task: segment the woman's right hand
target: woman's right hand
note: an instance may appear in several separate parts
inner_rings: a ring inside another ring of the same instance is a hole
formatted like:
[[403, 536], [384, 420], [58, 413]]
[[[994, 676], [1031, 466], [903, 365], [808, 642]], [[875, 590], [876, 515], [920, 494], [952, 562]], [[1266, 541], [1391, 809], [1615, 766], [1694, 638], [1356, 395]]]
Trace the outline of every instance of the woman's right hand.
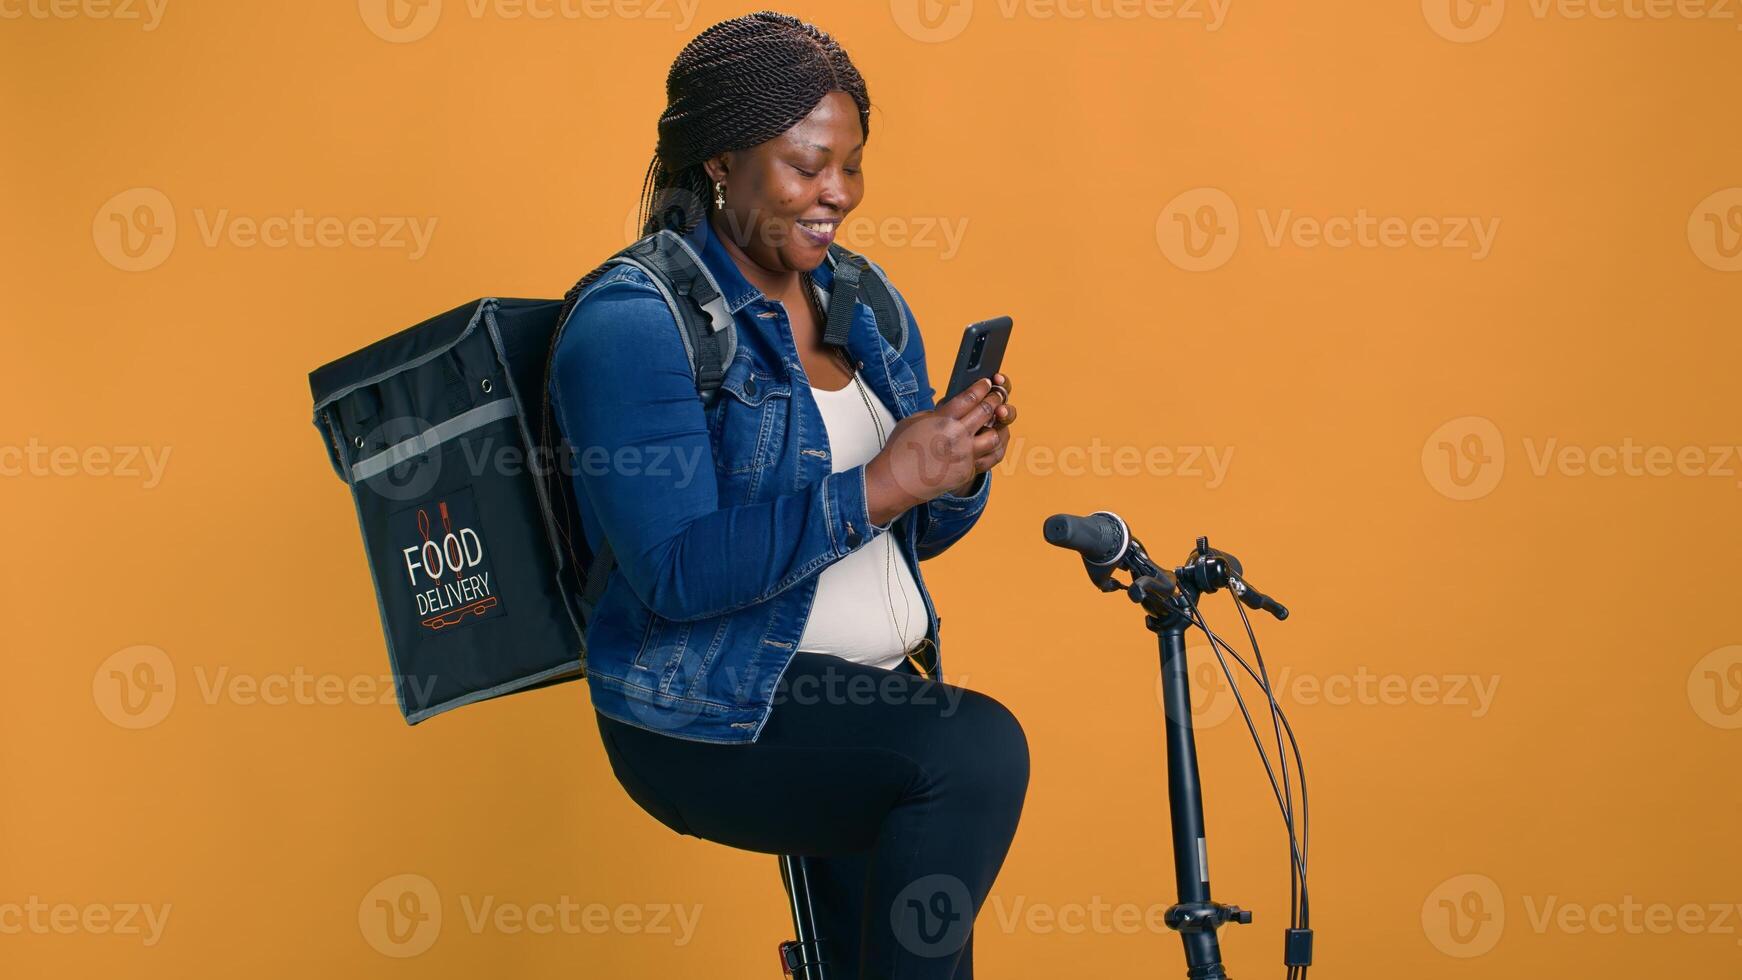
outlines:
[[976, 459], [992, 451], [998, 444], [998, 434], [989, 428], [1004, 397], [984, 378], [934, 409], [914, 413], [898, 421], [880, 453], [867, 464], [866, 481], [867, 501], [872, 522], [882, 525], [909, 509], [973, 480], [977, 474]]

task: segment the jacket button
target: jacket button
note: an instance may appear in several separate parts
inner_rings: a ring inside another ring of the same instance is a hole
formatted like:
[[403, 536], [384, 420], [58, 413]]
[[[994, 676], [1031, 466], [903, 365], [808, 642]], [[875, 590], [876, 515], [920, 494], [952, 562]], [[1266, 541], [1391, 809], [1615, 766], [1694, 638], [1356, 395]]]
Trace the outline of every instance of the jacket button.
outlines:
[[750, 396], [754, 396], [756, 392], [756, 384], [754, 378], [746, 378], [744, 382], [743, 387], [745, 394]]

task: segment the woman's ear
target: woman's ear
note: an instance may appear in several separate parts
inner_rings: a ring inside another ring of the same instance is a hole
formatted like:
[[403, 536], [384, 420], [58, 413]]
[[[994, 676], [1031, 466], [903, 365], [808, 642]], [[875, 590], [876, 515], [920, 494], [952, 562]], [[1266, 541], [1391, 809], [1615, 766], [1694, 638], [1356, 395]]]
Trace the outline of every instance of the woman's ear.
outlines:
[[730, 170], [728, 156], [725, 152], [703, 161], [703, 167], [711, 182], [724, 182], [727, 178]]

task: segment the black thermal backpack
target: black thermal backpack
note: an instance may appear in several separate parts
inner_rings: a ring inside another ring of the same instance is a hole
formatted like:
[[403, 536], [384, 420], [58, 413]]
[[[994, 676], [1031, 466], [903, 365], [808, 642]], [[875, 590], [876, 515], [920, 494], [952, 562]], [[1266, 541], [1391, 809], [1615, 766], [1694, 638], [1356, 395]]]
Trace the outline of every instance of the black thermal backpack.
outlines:
[[[563, 300], [485, 298], [466, 303], [311, 371], [314, 424], [322, 435], [333, 470], [351, 488], [402, 715], [412, 725], [457, 706], [586, 677], [586, 628], [614, 561], [609, 541], [589, 549], [561, 460], [568, 449], [555, 423], [548, 395], [552, 355], [582, 290], [616, 264], [637, 265], [660, 287], [689, 353], [701, 401], [711, 404], [736, 348], [736, 330], [717, 283], [686, 240], [672, 230], [659, 230], [624, 248], [575, 284]], [[837, 244], [827, 255], [834, 273], [824, 338], [844, 344], [856, 298], [873, 309], [879, 331], [898, 351], [905, 347], [908, 325], [881, 270]]]

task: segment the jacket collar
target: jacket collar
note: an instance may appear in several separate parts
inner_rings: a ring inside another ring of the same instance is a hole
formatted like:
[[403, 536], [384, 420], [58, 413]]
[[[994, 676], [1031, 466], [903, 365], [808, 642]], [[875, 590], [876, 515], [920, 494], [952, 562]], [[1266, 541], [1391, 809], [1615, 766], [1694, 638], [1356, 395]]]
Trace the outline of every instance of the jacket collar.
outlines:
[[[887, 345], [876, 328], [875, 316], [861, 297], [855, 302], [846, 348], [873, 390], [899, 419], [912, 411], [906, 400], [896, 394], [887, 358]], [[713, 276], [730, 313], [735, 317], [746, 306], [754, 301], [766, 299], [765, 295], [745, 278], [705, 217], [684, 238], [701, 258], [704, 265]], [[827, 310], [833, 281], [833, 268], [827, 259], [811, 273], [822, 291], [821, 304]], [[761, 319], [752, 316], [748, 321], [753, 329], [763, 329]]]

